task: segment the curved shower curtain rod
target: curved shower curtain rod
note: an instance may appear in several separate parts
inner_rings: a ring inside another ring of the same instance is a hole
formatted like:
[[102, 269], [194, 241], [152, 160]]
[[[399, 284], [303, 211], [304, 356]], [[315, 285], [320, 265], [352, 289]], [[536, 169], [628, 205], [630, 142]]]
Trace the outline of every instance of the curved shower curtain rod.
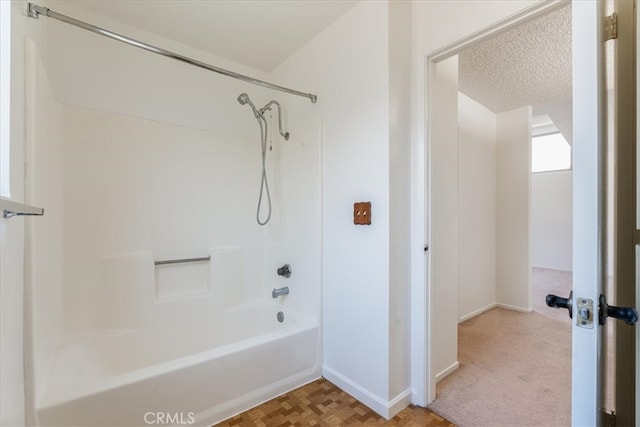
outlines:
[[316, 95], [295, 90], [237, 73], [215, 66], [157, 47], [87, 23], [65, 15], [58, 13], [47, 8], [32, 3], [28, 3], [27, 15], [31, 17], [37, 19], [42, 15], [67, 23], [104, 36], [151, 52], [211, 71], [250, 83], [295, 95], [305, 97], [310, 99], [312, 103], [316, 103], [318, 99]]

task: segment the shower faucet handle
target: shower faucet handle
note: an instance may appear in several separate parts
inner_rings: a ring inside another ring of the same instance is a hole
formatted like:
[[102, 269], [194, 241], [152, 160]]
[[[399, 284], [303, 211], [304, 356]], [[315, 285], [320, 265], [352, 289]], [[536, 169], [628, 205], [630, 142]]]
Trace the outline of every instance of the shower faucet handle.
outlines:
[[277, 269], [277, 273], [280, 277], [281, 276], [288, 278], [291, 276], [291, 266], [288, 264], [284, 264], [283, 266]]

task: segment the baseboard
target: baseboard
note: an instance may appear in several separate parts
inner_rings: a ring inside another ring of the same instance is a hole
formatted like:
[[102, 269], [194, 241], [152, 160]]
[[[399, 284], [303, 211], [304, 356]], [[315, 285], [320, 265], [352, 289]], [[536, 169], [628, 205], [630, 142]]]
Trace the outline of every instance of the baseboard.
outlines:
[[454, 363], [436, 375], [435, 379], [436, 383], [443, 379], [452, 373], [459, 368], [459, 363], [460, 362], [456, 361]]
[[412, 396], [413, 394], [412, 389], [408, 388], [402, 392], [397, 395], [396, 397], [389, 401], [388, 405], [389, 409], [388, 411], [387, 420], [392, 418], [408, 406], [411, 402]]
[[398, 413], [410, 404], [411, 400], [411, 389], [405, 390], [389, 401], [381, 398], [330, 367], [323, 366], [322, 371], [323, 377], [370, 408], [377, 413], [387, 419], [391, 419]]
[[459, 323], [461, 323], [472, 318], [481, 314], [497, 306], [497, 303], [494, 302], [486, 306], [467, 314], [459, 318]]
[[524, 308], [507, 304], [500, 303], [496, 303], [497, 307], [506, 309], [519, 312], [526, 313], [531, 313], [533, 312], [533, 308]]
[[534, 268], [548, 270], [553, 270], [555, 271], [566, 272], [570, 273], [574, 270], [571, 268], [566, 269], [568, 268], [553, 267], [536, 265], [531, 265], [532, 269]]

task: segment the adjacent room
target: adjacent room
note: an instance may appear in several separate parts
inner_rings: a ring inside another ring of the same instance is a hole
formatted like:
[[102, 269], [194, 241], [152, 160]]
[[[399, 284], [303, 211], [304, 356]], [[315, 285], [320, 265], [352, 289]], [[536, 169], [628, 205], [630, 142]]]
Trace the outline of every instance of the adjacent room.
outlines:
[[[432, 285], [440, 298], [456, 301], [457, 319], [451, 317], [448, 329], [435, 323], [437, 376], [436, 401], [429, 407], [459, 425], [518, 424], [566, 425], [570, 423], [571, 322], [567, 313], [546, 307], [546, 294], [568, 295], [571, 289], [572, 253], [572, 91], [571, 10], [568, 6], [481, 41], [436, 64], [434, 88], [435, 93], [432, 163], [434, 220], [432, 245], [446, 243], [450, 251], [447, 257], [433, 252]], [[457, 217], [439, 213], [439, 205], [458, 212]], [[452, 308], [439, 302], [434, 310], [442, 312]], [[522, 396], [534, 397], [538, 403], [534, 408]], [[556, 366], [553, 375], [549, 374], [548, 365]], [[457, 245], [450, 241], [456, 235]]]

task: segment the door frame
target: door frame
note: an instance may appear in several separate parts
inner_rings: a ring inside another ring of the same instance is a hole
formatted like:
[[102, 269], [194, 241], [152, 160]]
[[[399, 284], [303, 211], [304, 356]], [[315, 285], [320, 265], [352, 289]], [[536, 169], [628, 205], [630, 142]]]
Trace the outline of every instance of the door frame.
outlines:
[[[424, 407], [436, 399], [436, 381], [432, 366], [433, 334], [431, 326], [433, 309], [430, 253], [426, 248], [430, 245], [431, 229], [431, 140], [432, 107], [431, 106], [436, 63], [457, 54], [462, 50], [481, 42], [491, 37], [568, 5], [571, 0], [553, 0], [546, 2], [540, 2], [527, 7], [513, 15], [498, 21], [478, 31], [423, 56], [424, 72], [424, 140], [420, 142], [424, 161], [419, 161], [413, 179], [417, 203], [414, 209], [412, 222], [417, 225], [418, 232], [413, 235], [412, 248], [425, 248], [423, 258], [414, 257], [414, 262], [417, 267], [413, 269], [411, 289], [412, 308], [411, 323], [412, 358], [411, 363], [411, 381], [413, 390], [412, 403]], [[424, 233], [419, 232], [424, 227]]]
[[[635, 33], [637, 22], [635, 1], [615, 1], [615, 11], [618, 15], [618, 38], [604, 43], [615, 43], [614, 47], [617, 51], [613, 83], [615, 94], [615, 120], [613, 124], [616, 144], [614, 155], [615, 166], [614, 175], [615, 188], [614, 209], [614, 251], [615, 302], [611, 305], [640, 307], [636, 302], [638, 284], [637, 279], [636, 250], [639, 240], [637, 218], [637, 206], [636, 113], [637, 103], [636, 58], [638, 46]], [[610, 318], [608, 322], [615, 322], [615, 398], [616, 421], [621, 425], [638, 425], [640, 416], [636, 401], [640, 384], [636, 378], [638, 373], [637, 352], [639, 326], [631, 327]], [[624, 54], [631, 51], [632, 55]]]

